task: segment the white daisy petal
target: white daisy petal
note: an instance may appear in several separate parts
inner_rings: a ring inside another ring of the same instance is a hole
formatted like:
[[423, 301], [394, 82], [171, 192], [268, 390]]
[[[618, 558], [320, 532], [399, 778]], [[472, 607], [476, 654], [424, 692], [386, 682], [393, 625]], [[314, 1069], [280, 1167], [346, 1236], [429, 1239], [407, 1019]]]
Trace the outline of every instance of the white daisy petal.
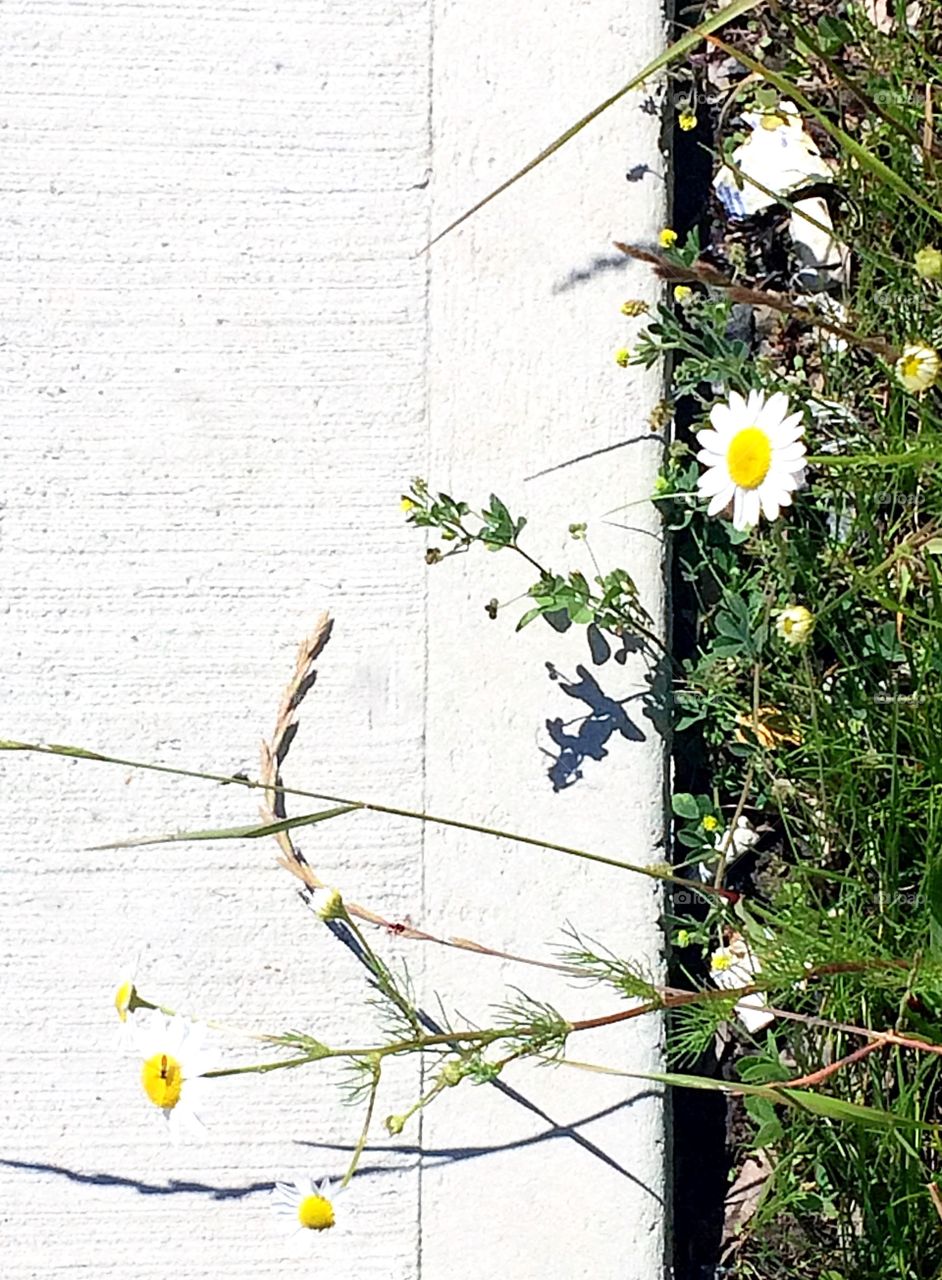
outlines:
[[696, 433], [696, 438], [703, 450], [722, 455], [724, 447], [722, 437], [718, 431], [709, 429], [702, 429]]
[[765, 517], [770, 521], [777, 519], [780, 513], [780, 505], [770, 492], [762, 490], [759, 494], [762, 512]]
[[707, 509], [707, 515], [712, 516], [717, 515], [727, 507], [733, 498], [735, 491], [734, 486], [730, 485], [723, 489], [711, 499]]
[[697, 485], [700, 495], [704, 497], [712, 496], [732, 487], [728, 476], [717, 466], [703, 473], [698, 479]]

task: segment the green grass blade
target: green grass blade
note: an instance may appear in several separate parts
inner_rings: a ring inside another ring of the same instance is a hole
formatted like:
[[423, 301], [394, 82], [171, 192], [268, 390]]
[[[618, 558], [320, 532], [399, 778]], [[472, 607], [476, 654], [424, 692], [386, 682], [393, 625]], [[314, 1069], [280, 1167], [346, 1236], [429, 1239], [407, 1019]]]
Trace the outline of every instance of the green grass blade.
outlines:
[[688, 32], [648, 64], [626, 84], [585, 115], [519, 170], [451, 223], [423, 247], [426, 251], [555, 153], [605, 111], [629, 92], [697, 45], [707, 35], [719, 29], [730, 21], [759, 6], [765, 0], [735, 0], [727, 7], [712, 15], [694, 29]]
[[[750, 1084], [742, 1082], [721, 1080], [682, 1073], [669, 1072], [665, 1073], [638, 1073], [637, 1077], [678, 1087], [722, 1092], [764, 1098], [776, 1104], [792, 1106], [824, 1118], [875, 1128], [903, 1127], [936, 1130], [939, 1126], [896, 1115], [883, 1110], [849, 1102], [813, 1091], [768, 1084]], [[637, 1073], [624, 1073], [634, 1078]]]
[[91, 847], [95, 850], [110, 850], [180, 842], [239, 839], [252, 839], [270, 836], [287, 830], [310, 825], [352, 812], [360, 810], [362, 806], [351, 804], [262, 825], [257, 824], [229, 828], [188, 831], [153, 837], [147, 837]]

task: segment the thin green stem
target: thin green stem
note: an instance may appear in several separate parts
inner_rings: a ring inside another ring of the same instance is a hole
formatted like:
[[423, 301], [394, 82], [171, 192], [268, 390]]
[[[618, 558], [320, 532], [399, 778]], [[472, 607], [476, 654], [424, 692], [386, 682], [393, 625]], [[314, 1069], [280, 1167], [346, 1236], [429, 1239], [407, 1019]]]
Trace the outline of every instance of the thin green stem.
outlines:
[[373, 1071], [366, 1114], [361, 1132], [349, 1166], [340, 1184], [341, 1190], [349, 1184], [355, 1172], [367, 1142], [381, 1076], [381, 1067], [378, 1059], [373, 1065]]
[[[323, 800], [343, 806], [469, 831], [606, 865], [664, 882], [672, 883], [707, 896], [729, 897], [725, 891], [717, 891], [710, 886], [674, 875], [666, 868], [634, 864], [583, 849], [479, 824], [370, 801], [341, 798], [308, 790], [278, 786], [269, 788], [274, 792]], [[11, 740], [0, 740], [0, 751], [22, 751], [59, 756], [73, 757], [171, 775], [232, 784], [260, 790], [265, 784], [251, 779], [172, 767], [107, 755], [82, 748], [57, 744], [34, 744]], [[130, 842], [126, 847], [150, 844], [152, 840]], [[302, 818], [289, 820], [294, 827], [305, 825]], [[256, 828], [259, 834], [269, 832], [269, 827]]]

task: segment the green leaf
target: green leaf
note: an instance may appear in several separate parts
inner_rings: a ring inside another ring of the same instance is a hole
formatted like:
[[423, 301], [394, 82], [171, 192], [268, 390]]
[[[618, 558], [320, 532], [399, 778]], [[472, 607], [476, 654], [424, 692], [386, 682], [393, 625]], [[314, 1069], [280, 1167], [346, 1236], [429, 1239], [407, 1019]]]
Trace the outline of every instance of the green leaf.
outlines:
[[929, 910], [929, 947], [935, 957], [942, 957], [942, 857], [936, 856], [930, 862], [925, 877], [925, 892]]
[[517, 633], [548, 610], [546, 606], [541, 605], [527, 611], [518, 622], [515, 629]]
[[887, 1128], [901, 1126], [935, 1130], [938, 1126], [895, 1115], [877, 1108], [872, 1108], [808, 1090], [780, 1088], [776, 1091], [793, 1105], [818, 1116], [843, 1122], [859, 1124], [866, 1127]]
[[698, 820], [700, 816], [699, 808], [695, 797], [689, 793], [677, 793], [672, 796], [671, 804], [673, 812], [678, 816], [690, 820]]
[[590, 607], [586, 605], [573, 603], [567, 606], [567, 610], [573, 623], [578, 624], [587, 624], [593, 621], [595, 614], [594, 610]]

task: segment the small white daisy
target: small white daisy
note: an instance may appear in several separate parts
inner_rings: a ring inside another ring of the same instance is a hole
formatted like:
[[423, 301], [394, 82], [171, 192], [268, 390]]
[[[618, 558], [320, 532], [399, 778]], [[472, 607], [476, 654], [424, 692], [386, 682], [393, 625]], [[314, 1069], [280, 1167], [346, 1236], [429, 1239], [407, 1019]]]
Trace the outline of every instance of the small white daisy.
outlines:
[[905, 389], [915, 394], [922, 393], [934, 385], [938, 379], [942, 365], [939, 355], [935, 348], [919, 343], [911, 343], [906, 345], [895, 367], [898, 380]]
[[[762, 838], [745, 816], [740, 816], [730, 839], [729, 829], [717, 830], [714, 835], [714, 847], [719, 853], [725, 850], [726, 864], [730, 865], [754, 847]], [[706, 883], [714, 878], [714, 870], [705, 862], [700, 862], [699, 867], [700, 877]]]
[[176, 1142], [187, 1136], [202, 1136], [206, 1129], [198, 1113], [208, 1083], [202, 1074], [216, 1066], [205, 1045], [205, 1028], [178, 1016], [169, 1016], [156, 1009], [138, 1010], [130, 1017], [135, 1049], [141, 1061], [141, 1083], [148, 1100], [162, 1112], [171, 1139]]
[[747, 400], [733, 390], [726, 403], [715, 405], [710, 414], [712, 429], [703, 429], [696, 434], [701, 447], [697, 458], [707, 469], [698, 479], [699, 494], [710, 499], [707, 514], [716, 515], [732, 503], [732, 524], [738, 530], [749, 529], [758, 523], [760, 512], [770, 520], [777, 519], [781, 508], [791, 504], [793, 492], [804, 484], [805, 446], [801, 438], [804, 430], [801, 413], [789, 414], [789, 401], [782, 392], [767, 398], [762, 392], [751, 391]]
[[[710, 967], [712, 979], [717, 987], [730, 990], [750, 985], [761, 971], [761, 965], [758, 959], [750, 950], [744, 938], [735, 933], [727, 946], [718, 948], [711, 954]], [[765, 995], [759, 991], [743, 997], [735, 1006], [736, 1015], [751, 1034], [763, 1029], [773, 1021], [775, 1015], [769, 1012]]]
[[270, 1207], [280, 1218], [295, 1247], [304, 1247], [307, 1242], [304, 1234], [309, 1231], [318, 1232], [332, 1228], [335, 1224], [335, 1201], [344, 1190], [341, 1186], [335, 1191], [332, 1181], [325, 1177], [318, 1186], [314, 1179], [304, 1176], [290, 1182], [277, 1182], [270, 1196]]

